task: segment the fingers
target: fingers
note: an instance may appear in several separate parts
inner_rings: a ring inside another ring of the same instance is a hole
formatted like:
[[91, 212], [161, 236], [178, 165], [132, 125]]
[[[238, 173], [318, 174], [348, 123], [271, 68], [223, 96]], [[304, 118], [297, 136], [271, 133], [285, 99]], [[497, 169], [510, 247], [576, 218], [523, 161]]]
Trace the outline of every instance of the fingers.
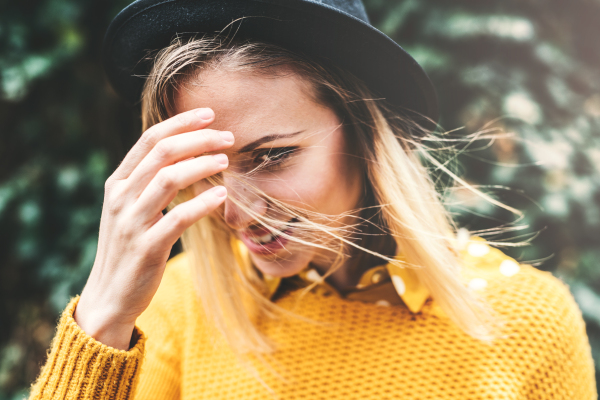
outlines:
[[204, 153], [217, 151], [225, 149], [233, 145], [233, 135], [229, 132], [224, 132], [205, 129], [203, 130], [183, 133], [175, 136], [162, 139], [139, 164], [130, 175], [127, 181], [130, 193], [137, 199], [162, 168], [191, 157], [199, 156]]
[[214, 112], [208, 108], [200, 108], [178, 114], [153, 126], [144, 132], [140, 138], [128, 153], [120, 165], [111, 176], [112, 179], [120, 180], [128, 178], [134, 169], [155, 146], [161, 140], [168, 137], [195, 130], [204, 129], [214, 121]]
[[216, 155], [208, 155], [192, 159], [162, 168], [143, 191], [134, 206], [134, 213], [146, 215], [148, 219], [152, 218], [166, 207], [175, 197], [180, 189], [184, 189], [196, 182], [222, 171], [228, 167], [228, 159], [226, 155], [222, 154]]
[[222, 186], [216, 186], [204, 192], [192, 199], [176, 206], [156, 223], [153, 227], [148, 230], [148, 234], [153, 235], [157, 235], [161, 241], [166, 241], [169, 245], [173, 245], [186, 229], [194, 223], [207, 215], [224, 202], [227, 196], [227, 190]]

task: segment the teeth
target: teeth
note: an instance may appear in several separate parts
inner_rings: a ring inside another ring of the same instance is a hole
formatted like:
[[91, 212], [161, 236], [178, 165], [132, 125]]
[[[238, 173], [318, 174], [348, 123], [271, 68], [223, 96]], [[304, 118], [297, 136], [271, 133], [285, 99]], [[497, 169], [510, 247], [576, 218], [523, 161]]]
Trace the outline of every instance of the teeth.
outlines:
[[266, 243], [271, 241], [273, 237], [273, 235], [269, 233], [263, 236], [256, 238], [256, 241], [259, 243]]
[[[268, 233], [264, 235], [256, 237], [248, 237], [253, 243], [260, 244], [265, 244], [272, 241], [275, 237], [280, 236], [277, 234]], [[285, 224], [277, 228], [278, 230], [283, 231], [287, 228], [288, 224]]]
[[262, 244], [270, 242], [273, 238], [273, 235], [269, 233], [262, 236], [256, 237], [250, 237], [250, 240], [255, 243], [258, 244]]

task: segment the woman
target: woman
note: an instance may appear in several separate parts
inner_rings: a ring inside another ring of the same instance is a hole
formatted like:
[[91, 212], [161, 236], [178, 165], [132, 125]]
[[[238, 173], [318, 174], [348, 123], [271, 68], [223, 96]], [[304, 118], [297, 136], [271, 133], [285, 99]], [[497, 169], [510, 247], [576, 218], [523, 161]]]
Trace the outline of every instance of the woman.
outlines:
[[[596, 399], [593, 364], [581, 314], [567, 288], [549, 274], [512, 260], [483, 240], [457, 234], [421, 158], [439, 170], [452, 174], [426, 150], [437, 138], [428, 130], [437, 117], [435, 94], [425, 74], [405, 52], [369, 25], [360, 2], [292, 0], [196, 1], [141, 1], [133, 3], [116, 17], [107, 34], [104, 56], [107, 73], [117, 91], [129, 99], [141, 98], [144, 133], [107, 182], [97, 256], [85, 289], [65, 309], [47, 362], [32, 389], [31, 398], [146, 398], [169, 399], [267, 398], [546, 399]], [[166, 262], [172, 246], [181, 235], [185, 252]], [[145, 49], [159, 50], [142, 58]]]

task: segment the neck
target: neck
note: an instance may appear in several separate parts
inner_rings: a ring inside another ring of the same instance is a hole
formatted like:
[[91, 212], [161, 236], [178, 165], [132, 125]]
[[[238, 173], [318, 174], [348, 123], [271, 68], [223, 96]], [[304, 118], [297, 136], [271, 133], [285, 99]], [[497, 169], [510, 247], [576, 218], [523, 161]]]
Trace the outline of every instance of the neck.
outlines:
[[[360, 216], [363, 221], [369, 221], [362, 224], [360, 231], [363, 235], [355, 243], [376, 253], [392, 258], [397, 254], [397, 245], [395, 240], [387, 231], [386, 225], [381, 213], [379, 207], [370, 207], [364, 206], [377, 204], [372, 189], [367, 186], [364, 197], [361, 201], [363, 209]], [[351, 289], [355, 288], [364, 272], [378, 265], [386, 264], [386, 261], [379, 257], [365, 252], [354, 247], [351, 247], [345, 251], [348, 255], [341, 266], [334, 271], [331, 275], [326, 278], [326, 281], [342, 294]], [[312, 265], [319, 273], [322, 277], [332, 266], [333, 260], [326, 262]]]
[[[355, 288], [364, 272], [378, 265], [386, 264], [386, 261], [378, 257], [352, 247], [350, 254], [345, 260], [342, 265], [326, 278], [326, 282], [333, 286], [338, 292], [343, 293]], [[382, 236], [369, 236], [368, 243], [364, 243], [363, 247], [367, 248], [377, 253], [393, 258], [396, 254], [396, 244], [394, 239], [389, 235]], [[312, 264], [311, 266], [317, 270], [322, 277], [332, 266], [331, 262], [323, 264]]]

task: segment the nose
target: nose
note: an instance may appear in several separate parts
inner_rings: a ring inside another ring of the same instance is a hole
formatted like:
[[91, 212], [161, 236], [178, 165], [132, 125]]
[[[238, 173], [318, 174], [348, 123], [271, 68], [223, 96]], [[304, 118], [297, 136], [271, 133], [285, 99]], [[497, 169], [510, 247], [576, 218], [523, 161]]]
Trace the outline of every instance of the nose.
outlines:
[[229, 195], [224, 204], [224, 221], [231, 229], [241, 230], [249, 226], [256, 219], [252, 215], [233, 202], [230, 197], [235, 198], [238, 202], [249, 208], [251, 212], [261, 216], [265, 214], [268, 208], [267, 202], [259, 196], [254, 193], [254, 191], [237, 182], [228, 182], [228, 178], [224, 178], [224, 184], [228, 189]]

